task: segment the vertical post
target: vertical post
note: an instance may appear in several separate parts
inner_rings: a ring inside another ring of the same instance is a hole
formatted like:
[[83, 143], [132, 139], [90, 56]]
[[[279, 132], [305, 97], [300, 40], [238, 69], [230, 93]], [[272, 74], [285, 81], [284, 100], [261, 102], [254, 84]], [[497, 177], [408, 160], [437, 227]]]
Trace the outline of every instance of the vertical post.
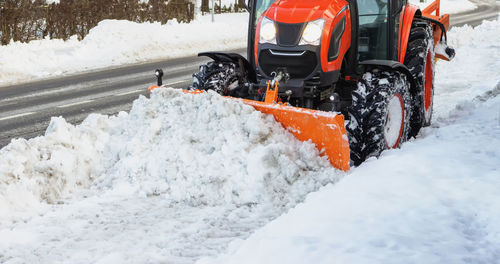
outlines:
[[211, 16], [212, 22], [213, 24], [214, 22], [214, 14], [215, 0], [212, 0]]

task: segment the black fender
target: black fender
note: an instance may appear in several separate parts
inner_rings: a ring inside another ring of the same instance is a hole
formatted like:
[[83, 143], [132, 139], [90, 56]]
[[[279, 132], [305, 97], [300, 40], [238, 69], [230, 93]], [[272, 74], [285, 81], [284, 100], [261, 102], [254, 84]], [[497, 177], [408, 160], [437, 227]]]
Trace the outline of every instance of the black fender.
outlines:
[[208, 57], [212, 59], [217, 62], [235, 63], [235, 64], [239, 65], [242, 70], [243, 70], [245, 75], [247, 76], [247, 80], [251, 81], [253, 83], [257, 83], [257, 75], [250, 63], [246, 58], [239, 54], [235, 53], [213, 52], [203, 52], [198, 54], [199, 57], [204, 56]]
[[408, 68], [403, 64], [397, 61], [389, 60], [366, 60], [368, 61], [363, 61], [359, 63], [359, 65], [363, 71], [364, 72], [377, 68], [387, 70], [391, 70], [400, 72], [406, 75], [408, 80], [410, 81], [411, 89], [411, 91], [416, 91], [417, 87], [417, 84], [414, 78]]

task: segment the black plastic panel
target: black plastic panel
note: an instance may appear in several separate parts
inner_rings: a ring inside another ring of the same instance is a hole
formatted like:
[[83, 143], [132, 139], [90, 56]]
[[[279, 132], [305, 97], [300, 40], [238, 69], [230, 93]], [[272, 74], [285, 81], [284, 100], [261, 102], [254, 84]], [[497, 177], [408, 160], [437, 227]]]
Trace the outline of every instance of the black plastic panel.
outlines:
[[302, 36], [302, 32], [305, 24], [303, 23], [294, 24], [282, 23], [276, 22], [277, 28], [277, 37], [278, 45], [290, 47], [298, 45], [301, 37]]
[[271, 76], [271, 73], [281, 68], [286, 68], [287, 71], [292, 79], [303, 79], [307, 77], [313, 73], [318, 63], [316, 53], [309, 51], [304, 51], [303, 55], [299, 56], [293, 56], [273, 55], [268, 48], [261, 51], [259, 58], [259, 64], [262, 69], [267, 76]]

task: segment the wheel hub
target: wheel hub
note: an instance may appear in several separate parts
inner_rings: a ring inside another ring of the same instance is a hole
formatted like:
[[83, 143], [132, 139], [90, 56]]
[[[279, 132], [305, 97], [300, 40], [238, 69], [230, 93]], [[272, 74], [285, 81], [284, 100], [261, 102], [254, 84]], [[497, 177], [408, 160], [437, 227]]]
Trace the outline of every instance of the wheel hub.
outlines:
[[404, 124], [404, 103], [402, 98], [400, 94], [395, 94], [389, 101], [387, 108], [386, 122], [384, 128], [384, 135], [386, 143], [388, 148], [396, 148], [399, 144], [403, 130]]

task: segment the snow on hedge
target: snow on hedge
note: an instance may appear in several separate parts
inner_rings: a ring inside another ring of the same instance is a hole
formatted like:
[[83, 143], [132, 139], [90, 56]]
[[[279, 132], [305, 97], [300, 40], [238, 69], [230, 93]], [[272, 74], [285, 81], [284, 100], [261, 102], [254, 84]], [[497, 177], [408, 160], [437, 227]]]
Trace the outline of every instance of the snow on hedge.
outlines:
[[419, 138], [403, 145], [401, 149], [385, 151], [379, 159], [373, 158], [356, 168], [340, 182], [326, 187], [308, 196], [305, 202], [254, 233], [247, 241], [234, 241], [227, 253], [215, 259], [202, 259], [198, 263], [354, 263], [497, 263], [500, 256], [500, 124], [500, 49], [497, 42], [500, 31], [500, 21], [487, 22], [474, 29], [468, 26], [452, 29], [449, 34], [451, 44], [457, 48], [457, 56], [453, 62], [440, 61], [437, 66], [434, 106], [436, 110], [433, 127], [424, 129]]

